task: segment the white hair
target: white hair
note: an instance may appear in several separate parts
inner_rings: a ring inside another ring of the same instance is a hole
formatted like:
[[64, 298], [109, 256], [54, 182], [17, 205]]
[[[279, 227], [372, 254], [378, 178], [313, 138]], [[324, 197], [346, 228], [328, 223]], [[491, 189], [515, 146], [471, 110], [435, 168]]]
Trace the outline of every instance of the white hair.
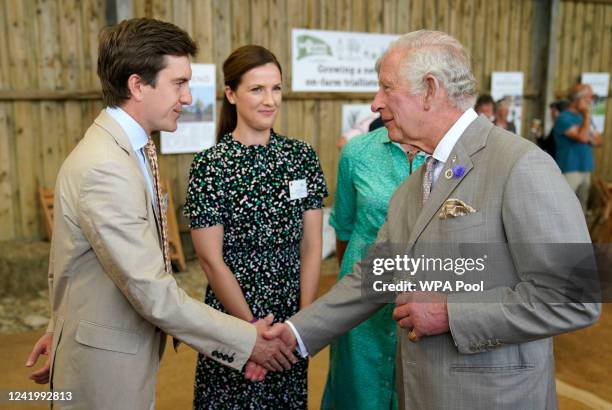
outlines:
[[444, 32], [427, 30], [417, 30], [403, 35], [393, 42], [376, 63], [376, 69], [379, 73], [381, 63], [385, 56], [396, 50], [403, 52], [401, 67], [401, 73], [408, 81], [411, 87], [411, 94], [421, 94], [425, 89], [425, 78], [428, 74], [434, 77], [440, 82], [447, 92], [449, 102], [458, 108], [465, 110], [473, 106], [476, 100], [476, 81], [471, 69], [470, 56], [458, 40]]

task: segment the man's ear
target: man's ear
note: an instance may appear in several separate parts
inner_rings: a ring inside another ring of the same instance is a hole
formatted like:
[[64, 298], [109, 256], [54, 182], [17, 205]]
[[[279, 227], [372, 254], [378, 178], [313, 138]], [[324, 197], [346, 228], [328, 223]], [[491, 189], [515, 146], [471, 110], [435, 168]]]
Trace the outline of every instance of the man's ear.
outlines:
[[137, 74], [131, 74], [127, 81], [127, 84], [131, 99], [132, 98], [138, 102], [142, 101], [144, 97], [143, 92], [144, 86], [147, 85], [142, 78]]
[[430, 110], [435, 100], [436, 96], [440, 91], [440, 84], [437, 78], [431, 75], [427, 75], [424, 80], [425, 88], [423, 95], [423, 102], [425, 110]]
[[231, 104], [235, 104], [235, 101], [234, 90], [231, 89], [231, 87], [226, 85], [224, 88], [224, 92], [227, 99]]

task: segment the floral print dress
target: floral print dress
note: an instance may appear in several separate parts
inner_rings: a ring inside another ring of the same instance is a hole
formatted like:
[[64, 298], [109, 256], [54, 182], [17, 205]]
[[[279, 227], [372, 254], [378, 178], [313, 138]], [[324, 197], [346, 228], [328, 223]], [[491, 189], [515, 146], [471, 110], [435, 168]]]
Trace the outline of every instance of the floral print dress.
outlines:
[[[307, 144], [272, 133], [268, 145], [246, 146], [232, 139], [231, 134], [226, 134], [217, 145], [196, 155], [192, 165], [185, 209], [192, 229], [221, 225], [224, 229], [223, 248], [224, 260], [235, 276], [250, 308], [256, 318], [262, 318], [272, 312], [276, 321], [284, 321], [300, 309], [300, 242], [303, 232], [303, 211], [322, 208], [323, 198], [327, 196], [327, 188], [316, 152]], [[263, 382], [250, 382], [244, 378], [244, 371], [239, 372], [200, 354], [197, 362], [194, 398], [194, 409], [307, 409], [307, 359], [302, 359], [289, 370], [282, 372], [269, 372]], [[219, 311], [226, 311], [209, 286], [206, 291], [205, 302]]]

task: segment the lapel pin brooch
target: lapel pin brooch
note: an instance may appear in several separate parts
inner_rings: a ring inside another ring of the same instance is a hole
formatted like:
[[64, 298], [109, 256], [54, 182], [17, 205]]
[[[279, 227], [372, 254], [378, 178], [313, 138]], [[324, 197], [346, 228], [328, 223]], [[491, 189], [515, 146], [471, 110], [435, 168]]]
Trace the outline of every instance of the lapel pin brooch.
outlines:
[[454, 178], [457, 179], [462, 178], [465, 173], [465, 167], [461, 165], [456, 165], [451, 168], [447, 169], [445, 173], [445, 177], [448, 179]]

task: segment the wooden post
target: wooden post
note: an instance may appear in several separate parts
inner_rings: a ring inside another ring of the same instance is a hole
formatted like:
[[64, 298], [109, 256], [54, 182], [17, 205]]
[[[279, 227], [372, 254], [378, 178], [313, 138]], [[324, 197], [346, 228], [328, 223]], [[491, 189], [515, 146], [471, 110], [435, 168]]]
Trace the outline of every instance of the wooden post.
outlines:
[[548, 50], [546, 62], [546, 73], [544, 106], [543, 108], [544, 116], [544, 131], [546, 136], [549, 132], [553, 125], [552, 120], [549, 114], [548, 107], [555, 99], [554, 93], [555, 85], [555, 68], [558, 47], [557, 40], [560, 28], [560, 15], [559, 11], [560, 7], [560, 0], [550, 0], [550, 19], [548, 41]]
[[106, 6], [105, 10], [106, 16], [106, 21], [108, 25], [112, 25], [127, 19], [134, 17], [134, 9], [132, 0], [106, 0]]

